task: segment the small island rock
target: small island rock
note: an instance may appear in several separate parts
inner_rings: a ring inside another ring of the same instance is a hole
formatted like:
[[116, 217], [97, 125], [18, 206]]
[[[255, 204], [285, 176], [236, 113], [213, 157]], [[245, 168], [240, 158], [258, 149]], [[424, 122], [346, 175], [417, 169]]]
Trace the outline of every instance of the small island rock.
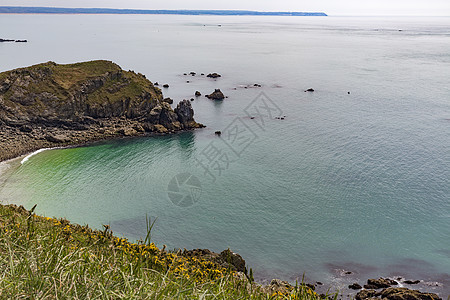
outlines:
[[214, 92], [210, 94], [205, 96], [206, 97], [209, 99], [216, 100], [223, 100], [225, 97], [223, 93], [220, 89], [215, 89], [215, 91]]
[[213, 79], [218, 78], [222, 77], [221, 76], [220, 74], [216, 73], [211, 73], [206, 76], [209, 78], [215, 78]]

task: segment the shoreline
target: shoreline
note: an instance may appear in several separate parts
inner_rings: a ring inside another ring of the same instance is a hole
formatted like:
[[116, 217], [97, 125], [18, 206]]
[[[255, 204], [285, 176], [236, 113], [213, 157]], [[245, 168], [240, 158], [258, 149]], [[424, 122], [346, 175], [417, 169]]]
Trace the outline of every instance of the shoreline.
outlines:
[[[48, 150], [67, 149], [73, 148], [88, 147], [96, 144], [127, 139], [136, 139], [179, 134], [185, 132], [193, 131], [195, 129], [184, 129], [168, 133], [159, 133], [153, 132], [140, 134], [129, 136], [124, 135], [122, 136], [112, 136], [95, 139], [78, 143], [68, 144], [64, 146], [60, 146], [41, 148], [34, 150], [30, 150], [23, 154], [10, 158], [4, 160], [0, 160], [0, 179], [2, 174], [10, 168], [8, 167], [2, 170], [1, 166], [16, 161], [21, 165], [33, 156]], [[346, 283], [344, 288], [337, 291], [340, 296], [355, 297], [356, 294], [360, 292], [370, 290], [368, 289], [363, 289], [355, 290], [348, 287]], [[330, 282], [315, 282], [314, 284], [310, 283], [304, 283], [321, 293], [326, 293], [330, 288]], [[390, 276], [386, 277], [382, 277], [389, 280], [402, 279], [397, 281], [399, 283], [393, 286], [400, 288], [405, 288], [410, 291], [414, 291], [414, 285], [404, 284], [405, 278], [398, 276], [395, 277]], [[281, 280], [268, 278], [260, 278], [254, 282], [266, 287], [270, 287], [274, 280]], [[419, 285], [422, 291], [432, 292], [431, 286], [427, 285], [427, 281], [421, 279]], [[355, 283], [360, 280], [355, 279]], [[196, 251], [197, 249], [189, 251]], [[286, 283], [288, 281], [282, 281]], [[206, 251], [210, 250], [204, 249]]]
[[[148, 138], [162, 136], [179, 134], [185, 132], [193, 131], [195, 129], [186, 129], [168, 133], [156, 133], [154, 132], [131, 136], [126, 136], [106, 137], [99, 139], [91, 140], [76, 144], [69, 144], [65, 146], [58, 146], [47, 148], [42, 148], [19, 155], [15, 157], [0, 161], [0, 178], [9, 167], [2, 169], [1, 167], [11, 162], [16, 162], [21, 165], [26, 162], [30, 158], [35, 155], [48, 150], [68, 149], [73, 148], [88, 147], [96, 144], [127, 139], [133, 139]], [[429, 284], [426, 280], [420, 280], [419, 284], [410, 285], [404, 283], [406, 278], [399, 276], [389, 276], [385, 277], [382, 277], [388, 280], [397, 280], [397, 284], [391, 287], [404, 288], [410, 291], [415, 290], [415, 286], [421, 290], [419, 291], [434, 292]], [[340, 297], [354, 297], [361, 292], [370, 290], [372, 289], [361, 289], [355, 290], [348, 287], [346, 282], [343, 289], [334, 288]], [[313, 283], [309, 283], [305, 282], [305, 284], [319, 293], [326, 293], [329, 291], [332, 284], [328, 281], [323, 283], [318, 281]], [[255, 283], [265, 287], [272, 287], [273, 280], [278, 280], [278, 284], [284, 282], [283, 287], [289, 282], [278, 279], [274, 279], [270, 277], [259, 278], [255, 279]], [[345, 280], [351, 285], [360, 282], [362, 287], [363, 286], [360, 278], [353, 280]], [[21, 205], [17, 202], [15, 203], [8, 203], [8, 205]], [[189, 250], [194, 252], [200, 249], [195, 249], [193, 250]], [[204, 249], [201, 251], [209, 251], [208, 249]], [[345, 277], [335, 277], [345, 279]], [[440, 286], [441, 290], [444, 286]]]

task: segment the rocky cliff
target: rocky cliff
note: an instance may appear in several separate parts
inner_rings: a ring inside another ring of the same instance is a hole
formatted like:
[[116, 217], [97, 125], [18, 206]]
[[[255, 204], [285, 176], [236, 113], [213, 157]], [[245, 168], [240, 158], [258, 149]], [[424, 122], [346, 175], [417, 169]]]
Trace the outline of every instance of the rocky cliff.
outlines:
[[130, 71], [124, 71], [118, 65], [108, 61], [101, 60], [65, 65], [59, 65], [53, 62], [49, 62], [33, 66], [0, 73], [0, 161], [43, 147], [78, 144], [96, 140], [125, 136], [143, 135], [154, 132], [167, 133], [203, 126], [195, 122], [193, 110], [189, 101], [181, 101], [174, 110], [163, 99], [161, 90], [153, 85], [144, 75]]

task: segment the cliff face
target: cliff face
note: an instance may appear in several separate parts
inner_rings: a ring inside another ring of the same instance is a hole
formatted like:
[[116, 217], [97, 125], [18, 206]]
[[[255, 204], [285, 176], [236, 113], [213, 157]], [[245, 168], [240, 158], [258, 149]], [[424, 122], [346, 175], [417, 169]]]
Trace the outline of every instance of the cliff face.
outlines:
[[116, 136], [141, 135], [150, 132], [166, 133], [186, 129], [201, 127], [193, 118], [194, 113], [189, 101], [181, 101], [174, 111], [163, 99], [162, 92], [141, 74], [122, 70], [118, 65], [108, 61], [100, 60], [66, 65], [59, 65], [53, 62], [49, 62], [33, 66], [0, 73], [0, 142], [2, 146], [0, 159], [9, 158], [12, 154], [5, 155], [9, 148], [6, 144], [20, 140], [30, 146], [18, 152], [27, 152], [43, 146], [51, 146], [55, 144], [74, 144]]

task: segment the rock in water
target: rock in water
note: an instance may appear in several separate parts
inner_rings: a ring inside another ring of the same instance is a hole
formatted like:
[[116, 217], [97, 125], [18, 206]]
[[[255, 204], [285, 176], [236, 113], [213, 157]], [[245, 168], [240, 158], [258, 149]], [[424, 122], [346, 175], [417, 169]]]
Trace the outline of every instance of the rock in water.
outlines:
[[397, 285], [398, 283], [394, 280], [382, 278], [378, 278], [380, 279], [368, 279], [367, 284], [363, 286], [365, 287], [363, 288], [370, 289], [376, 289], [387, 288], [393, 285]]
[[203, 125], [196, 123], [194, 119], [194, 111], [192, 107], [191, 102], [187, 100], [183, 100], [178, 103], [178, 104], [174, 111], [176, 113], [178, 120], [183, 128], [192, 128], [203, 127]]
[[355, 295], [355, 299], [357, 300], [361, 300], [372, 299], [379, 295], [377, 293], [375, 290], [368, 289], [370, 290], [368, 290], [367, 289], [359, 292]]
[[358, 290], [362, 289], [362, 286], [357, 283], [354, 283], [348, 286], [349, 289]]
[[308, 88], [310, 89], [305, 90], [305, 92], [312, 92], [316, 91], [312, 88]]
[[213, 79], [218, 78], [222, 77], [221, 76], [220, 74], [216, 73], [211, 73], [206, 76], [209, 78], [215, 78]]
[[196, 90], [195, 95], [197, 97], [201, 96], [201, 94], [198, 90], [197, 92]]
[[214, 92], [210, 94], [205, 96], [206, 97], [213, 100], [223, 100], [225, 97], [223, 93], [222, 93], [220, 89], [215, 89], [215, 91]]
[[389, 300], [441, 300], [441, 298], [437, 295], [433, 293], [423, 293], [417, 290], [412, 290], [405, 288], [387, 288], [381, 292], [381, 298], [385, 298]]

